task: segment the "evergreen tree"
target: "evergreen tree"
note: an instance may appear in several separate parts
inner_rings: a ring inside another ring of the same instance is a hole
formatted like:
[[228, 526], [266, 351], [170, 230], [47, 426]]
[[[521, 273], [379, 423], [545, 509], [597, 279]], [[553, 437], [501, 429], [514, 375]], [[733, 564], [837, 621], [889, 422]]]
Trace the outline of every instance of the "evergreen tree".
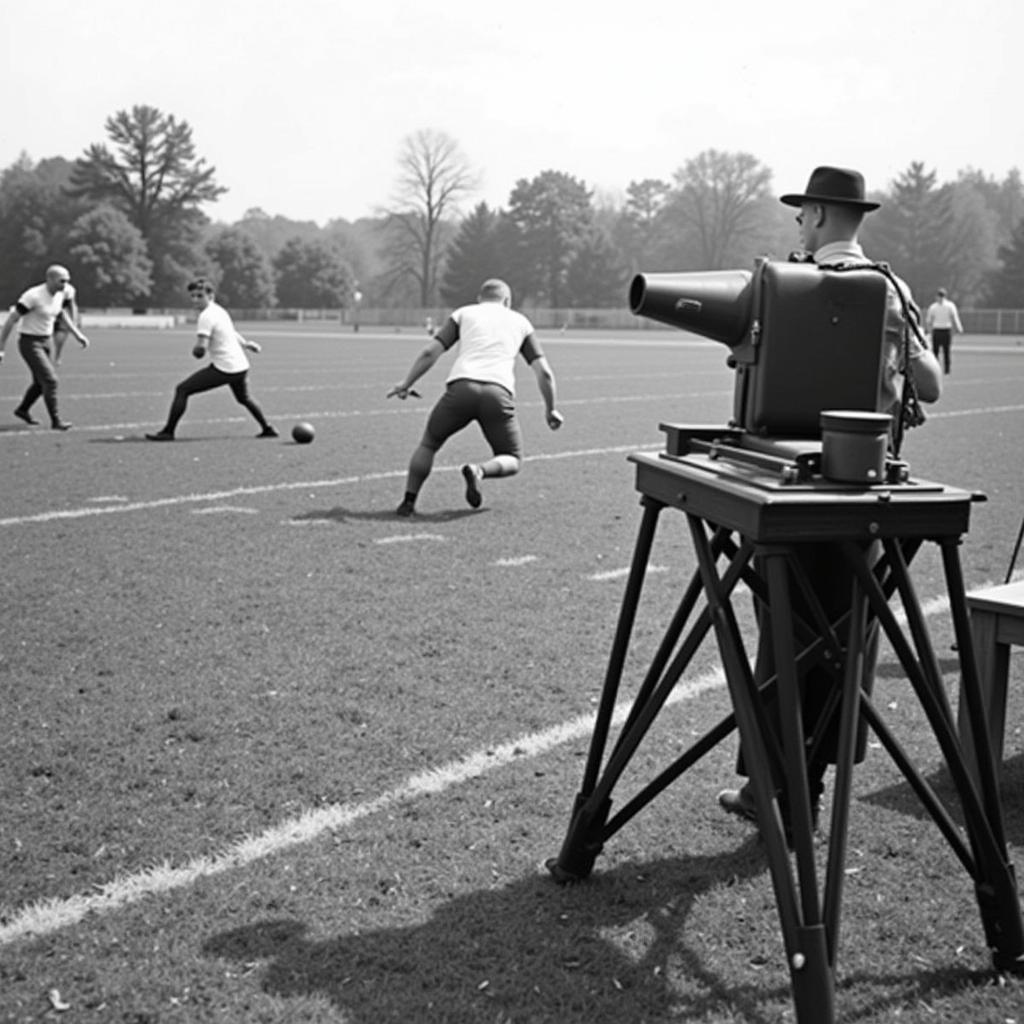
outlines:
[[1008, 244], [1000, 247], [998, 253], [1001, 263], [1000, 267], [989, 276], [987, 291], [987, 304], [993, 308], [1013, 309], [1024, 308], [1024, 216], [1018, 221]]
[[566, 282], [570, 305], [574, 307], [593, 308], [608, 308], [626, 305], [626, 287], [629, 271], [605, 230], [595, 226], [588, 232], [569, 267]]
[[480, 286], [487, 277], [504, 277], [508, 268], [502, 266], [498, 238], [499, 215], [489, 209], [486, 203], [480, 202], [462, 222], [448, 249], [440, 293], [443, 302], [453, 308], [475, 301]]
[[567, 300], [566, 282], [568, 270], [592, 223], [591, 193], [582, 182], [563, 172], [546, 170], [531, 180], [519, 179], [510, 196], [508, 218], [517, 238], [517, 258], [514, 262], [516, 283], [512, 286], [523, 295], [555, 308], [564, 305]]
[[908, 284], [916, 297], [923, 298], [933, 294], [938, 287], [945, 285], [953, 258], [953, 243], [955, 218], [952, 193], [947, 189], [937, 188], [937, 173], [926, 171], [922, 162], [914, 162], [894, 182], [890, 196], [880, 209], [865, 219], [862, 236], [866, 251], [876, 258], [885, 260]]

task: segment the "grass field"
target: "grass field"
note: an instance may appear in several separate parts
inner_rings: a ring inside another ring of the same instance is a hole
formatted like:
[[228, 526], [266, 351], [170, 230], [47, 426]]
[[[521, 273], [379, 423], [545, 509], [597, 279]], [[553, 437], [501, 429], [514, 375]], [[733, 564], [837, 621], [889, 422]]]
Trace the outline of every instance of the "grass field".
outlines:
[[[251, 389], [283, 436], [267, 441], [225, 390], [193, 398], [174, 445], [147, 444], [142, 435], [162, 424], [174, 383], [193, 368], [190, 331], [94, 331], [88, 352], [69, 344], [61, 372], [62, 413], [75, 424], [68, 434], [24, 428], [10, 415], [28, 379], [13, 347], [0, 367], [0, 710], [0, 1022], [409, 1022], [633, 1024], [691, 1021], [767, 1024], [794, 1018], [770, 878], [755, 832], [718, 812], [714, 794], [734, 779], [735, 741], [717, 749], [609, 844], [588, 884], [559, 889], [540, 865], [559, 849], [577, 788], [640, 514], [628, 452], [661, 448], [660, 421], [724, 423], [731, 407], [732, 379], [722, 346], [660, 331], [542, 337], [557, 375], [565, 427], [549, 433], [530, 371], [521, 372], [519, 404], [528, 458], [518, 479], [486, 482], [482, 510], [465, 506], [458, 465], [485, 453], [473, 429], [444, 449], [412, 521], [394, 518], [408, 458], [450, 360], [421, 382], [422, 401], [383, 400], [426, 339], [422, 334], [332, 334], [326, 328], [260, 325], [247, 332], [265, 347], [254, 359]], [[971, 882], [877, 744], [856, 776], [836, 999], [843, 1022], [1024, 1022], [1024, 981], [994, 984]], [[1024, 509], [1024, 348], [1016, 339], [958, 338], [944, 398], [904, 447], [914, 475], [984, 492], [961, 551], [968, 588], [1003, 581]], [[685, 677], [682, 698], [666, 711], [636, 771], [652, 773], [729, 709], [716, 658], [708, 648]], [[659, 533], [626, 678], [633, 684], [694, 566], [684, 521]], [[944, 775], [934, 741], [892, 655], [882, 654], [876, 702], [941, 789]], [[1007, 828], [1015, 861], [1024, 842], [1024, 673], [1013, 659], [1004, 775]], [[925, 551], [914, 570], [953, 698], [958, 682], [938, 556]], [[316, 425], [315, 443], [296, 446], [287, 434], [299, 419]]]

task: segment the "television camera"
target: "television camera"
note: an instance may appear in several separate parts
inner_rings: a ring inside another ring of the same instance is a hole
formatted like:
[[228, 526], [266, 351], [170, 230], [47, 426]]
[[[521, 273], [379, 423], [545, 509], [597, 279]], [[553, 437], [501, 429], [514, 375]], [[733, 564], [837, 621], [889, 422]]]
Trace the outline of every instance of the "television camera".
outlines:
[[888, 295], [885, 271], [876, 265], [832, 267], [758, 259], [754, 269], [635, 275], [628, 290], [631, 312], [721, 342], [730, 348], [728, 364], [736, 370], [732, 417], [726, 429], [661, 424], [669, 439], [669, 454], [682, 455], [701, 448], [713, 451], [715, 456], [777, 470], [782, 481], [795, 482], [820, 473], [835, 481], [868, 484], [905, 482], [908, 471], [891, 450], [890, 415], [881, 411], [886, 352], [885, 326]]

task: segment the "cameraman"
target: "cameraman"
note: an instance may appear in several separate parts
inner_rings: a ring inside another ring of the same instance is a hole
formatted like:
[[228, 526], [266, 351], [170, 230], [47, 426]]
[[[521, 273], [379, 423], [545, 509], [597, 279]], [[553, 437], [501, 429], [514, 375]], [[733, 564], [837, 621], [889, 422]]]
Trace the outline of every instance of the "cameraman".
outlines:
[[[858, 235], [864, 216], [881, 205], [865, 199], [864, 177], [857, 171], [823, 165], [813, 170], [805, 193], [783, 195], [780, 202], [799, 209], [796, 219], [806, 259], [824, 268], [855, 265], [874, 265], [859, 244]], [[920, 339], [920, 313], [905, 282], [887, 272], [888, 297], [885, 324], [885, 348], [879, 412], [891, 413], [898, 438], [905, 376], [909, 372], [913, 386], [908, 391], [922, 402], [936, 402], [941, 395], [942, 373], [937, 359]], [[848, 611], [853, 577], [835, 546], [825, 543], [801, 546], [800, 560], [828, 618], [832, 622]], [[841, 674], [833, 675], [822, 665], [809, 670], [800, 678], [805, 736], [809, 737], [833, 689], [843, 684]], [[838, 711], [824, 728], [824, 740], [808, 766], [813, 823], [817, 826], [826, 767], [836, 762]], [[737, 789], [726, 789], [718, 794], [719, 805], [727, 812], [755, 822], [758, 815], [750, 782]], [[761, 641], [758, 649], [756, 673], [759, 681], [774, 675], [768, 608], [758, 608]], [[863, 687], [870, 694], [877, 651], [877, 627], [865, 643]], [[858, 735], [856, 762], [863, 761], [866, 737], [862, 725]], [[794, 600], [794, 610], [811, 622], [810, 613], [800, 600]], [[779, 803], [787, 830], [789, 814], [784, 799]], [[738, 772], [746, 776], [741, 751]]]

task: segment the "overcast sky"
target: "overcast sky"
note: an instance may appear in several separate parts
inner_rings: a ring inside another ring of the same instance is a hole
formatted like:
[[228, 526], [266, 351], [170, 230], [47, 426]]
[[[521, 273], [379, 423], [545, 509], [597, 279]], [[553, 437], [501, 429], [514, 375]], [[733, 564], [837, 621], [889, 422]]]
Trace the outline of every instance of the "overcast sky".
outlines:
[[89, 143], [106, 141], [104, 121], [116, 111], [147, 103], [190, 123], [197, 149], [229, 192], [205, 211], [216, 220], [235, 221], [249, 208], [318, 222], [371, 215], [390, 200], [402, 138], [422, 128], [441, 130], [455, 139], [482, 182], [474, 200], [504, 206], [515, 183], [549, 169], [570, 173], [598, 192], [620, 196], [631, 179], [665, 178], [706, 148], [750, 153], [772, 169], [775, 192], [801, 191], [813, 166], [828, 163], [860, 168], [873, 188], [884, 188], [915, 159], [947, 181], [969, 166], [999, 178], [1024, 163], [1024, 94], [1017, 56], [1024, 31], [1023, 0], [860, 0], [856, 3], [791, 0], [651, 0], [645, 3], [513, 0], [505, 4], [465, 0], [164, 0], [5, 0], [2, 28], [4, 57], [0, 64], [0, 168], [20, 156], [77, 158]]

